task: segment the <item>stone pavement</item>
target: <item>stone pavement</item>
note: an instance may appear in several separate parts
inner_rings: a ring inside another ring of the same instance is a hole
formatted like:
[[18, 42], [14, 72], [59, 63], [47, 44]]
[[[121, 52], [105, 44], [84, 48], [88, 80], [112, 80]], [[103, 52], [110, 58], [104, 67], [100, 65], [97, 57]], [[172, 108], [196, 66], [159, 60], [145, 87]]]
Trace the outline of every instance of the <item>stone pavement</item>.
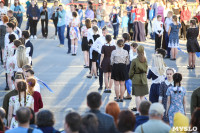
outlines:
[[[50, 93], [46, 88], [41, 88], [41, 93], [43, 100], [44, 105], [44, 109], [49, 109], [54, 112], [56, 120], [55, 127], [59, 129], [63, 127], [63, 123], [66, 112], [70, 107], [82, 114], [88, 110], [86, 102], [86, 98], [87, 94], [93, 91], [98, 91], [98, 79], [87, 79], [86, 76], [89, 71], [83, 68], [84, 61], [83, 60], [83, 54], [81, 51], [81, 46], [79, 46], [77, 56], [66, 55], [67, 47], [67, 40], [65, 40], [65, 48], [58, 48], [56, 44], [59, 44], [58, 40], [53, 40], [54, 29], [50, 21], [49, 30], [49, 39], [41, 39], [41, 32], [40, 28], [41, 24], [38, 24], [38, 40], [32, 40], [34, 45], [33, 64], [33, 68], [35, 72], [37, 77], [44, 81], [50, 86], [54, 93]], [[187, 90], [187, 113], [190, 117], [190, 99], [192, 91], [196, 88], [200, 86], [200, 81], [199, 83], [200, 75], [200, 59], [197, 59], [196, 70], [187, 70], [187, 54], [179, 52], [178, 57], [176, 61], [172, 61], [168, 59], [164, 59], [168, 67], [174, 67], [177, 71], [183, 74], [183, 79], [182, 84]], [[144, 45], [147, 53], [148, 64], [151, 65], [152, 56], [154, 52], [154, 41], [148, 40], [138, 44]], [[105, 107], [108, 102], [114, 100], [115, 95], [113, 87], [111, 94], [104, 94], [103, 91], [99, 91], [102, 95], [102, 104], [101, 111], [105, 112]], [[2, 106], [3, 97], [7, 93], [4, 91], [5, 83], [5, 79], [4, 72], [2, 67], [0, 67], [0, 106]], [[135, 102], [134, 98], [130, 101], [124, 101], [123, 103], [119, 103], [120, 108], [123, 109], [131, 108], [135, 107]], [[181, 48], [185, 50], [186, 49], [185, 42], [181, 40]], [[151, 81], [149, 81], [149, 86], [151, 85]], [[145, 97], [148, 99], [148, 96]]]

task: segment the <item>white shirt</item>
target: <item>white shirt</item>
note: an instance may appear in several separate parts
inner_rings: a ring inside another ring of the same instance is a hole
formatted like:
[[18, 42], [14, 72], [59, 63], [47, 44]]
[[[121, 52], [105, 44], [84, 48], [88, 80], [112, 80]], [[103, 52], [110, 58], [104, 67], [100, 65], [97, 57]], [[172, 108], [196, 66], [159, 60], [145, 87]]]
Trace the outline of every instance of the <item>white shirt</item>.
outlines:
[[[26, 57], [30, 58], [29, 59], [29, 64], [31, 64], [32, 59], [30, 55], [29, 57], [29, 55], [31, 48], [30, 47], [26, 47]], [[25, 45], [29, 40], [31, 39], [27, 39], [26, 41], [25, 39]]]
[[65, 17], [66, 23], [66, 25], [67, 27], [72, 20], [74, 18], [72, 16], [72, 12], [70, 11], [66, 11], [66, 15]]
[[[93, 37], [94, 33], [92, 28], [90, 28], [89, 30], [88, 28], [87, 40], [89, 41], [91, 38], [93, 40]], [[101, 35], [100, 36], [101, 38], [102, 34], [102, 31], [99, 27], [98, 30], [97, 34]], [[93, 42], [94, 42], [95, 41], [93, 41]]]
[[[163, 34], [163, 22], [159, 21], [156, 20], [154, 24], [155, 24], [154, 27], [154, 32], [157, 34]], [[162, 31], [160, 33], [157, 31]]]
[[0, 14], [6, 14], [7, 16], [7, 7], [5, 5], [2, 9], [0, 6]]
[[21, 38], [22, 36], [22, 32], [20, 28], [18, 27], [16, 27], [15, 31], [17, 32], [18, 31], [19, 32], [18, 37]]
[[9, 40], [9, 36], [10, 34], [14, 34], [17, 40], [18, 39], [19, 39], [18, 35], [14, 32], [10, 33], [6, 33], [4, 42], [6, 47], [6, 45], [8, 45], [10, 41]]
[[138, 55], [137, 52], [133, 52], [132, 48], [129, 52], [130, 61], [131, 61], [136, 58], [137, 58]]
[[173, 18], [166, 18], [165, 22], [166, 28], [166, 32], [168, 32], [169, 31], [169, 27], [172, 22], [173, 24], [172, 19]]
[[36, 91], [40, 93], [40, 86], [36, 81], [36, 84], [34, 88], [34, 91]]

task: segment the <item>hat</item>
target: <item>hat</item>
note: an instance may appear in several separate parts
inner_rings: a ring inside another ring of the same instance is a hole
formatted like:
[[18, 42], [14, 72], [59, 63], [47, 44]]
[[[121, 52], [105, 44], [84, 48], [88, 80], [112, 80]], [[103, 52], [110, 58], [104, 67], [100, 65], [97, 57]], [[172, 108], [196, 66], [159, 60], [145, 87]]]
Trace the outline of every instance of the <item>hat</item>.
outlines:
[[144, 53], [144, 47], [141, 45], [139, 45], [137, 49], [137, 52], [140, 53]]
[[165, 110], [162, 104], [160, 103], [154, 103], [152, 104], [151, 105], [149, 111], [149, 112], [156, 111], [158, 114], [163, 115], [165, 111]]

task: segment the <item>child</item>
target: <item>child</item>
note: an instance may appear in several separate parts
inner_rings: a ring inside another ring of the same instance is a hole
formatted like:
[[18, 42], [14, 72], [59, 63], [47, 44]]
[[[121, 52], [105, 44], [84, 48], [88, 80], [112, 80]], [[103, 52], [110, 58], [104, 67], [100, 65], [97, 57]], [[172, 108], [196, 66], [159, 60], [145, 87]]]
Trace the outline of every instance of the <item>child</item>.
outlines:
[[172, 48], [168, 47], [169, 39], [168, 33], [169, 29], [171, 23], [174, 23], [172, 22], [172, 18], [173, 12], [171, 11], [169, 11], [167, 15], [167, 18], [165, 20], [165, 25], [164, 23], [166, 32], [165, 37], [165, 39], [166, 43], [165, 41], [167, 51], [167, 55], [166, 58], [170, 58], [170, 53], [171, 49]]
[[156, 49], [161, 47], [161, 41], [163, 33], [163, 26], [162, 17], [163, 16], [159, 15], [158, 14], [157, 19], [154, 24], [156, 25], [154, 25], [155, 37], [155, 51]]
[[114, 8], [112, 14], [111, 15], [111, 19], [110, 19], [113, 27], [114, 33], [114, 38], [112, 39], [117, 39], [117, 38], [119, 31], [119, 14], [117, 13], [117, 9]]
[[185, 115], [186, 115], [186, 90], [185, 88], [181, 86], [182, 75], [179, 73], [175, 73], [173, 76], [174, 86], [168, 88], [166, 94], [168, 96], [167, 101], [167, 103], [166, 116], [170, 117], [169, 118], [169, 122], [171, 127], [173, 127], [174, 115], [177, 112], [179, 112]]
[[83, 5], [81, 4], [79, 4], [78, 8], [78, 12], [80, 20], [80, 27], [82, 27], [83, 14], [83, 10], [82, 12], [83, 8]]
[[127, 11], [124, 11], [123, 14], [124, 16], [122, 18], [121, 29], [122, 27], [122, 33], [124, 33], [128, 32], [128, 25], [129, 19], [127, 15]]
[[153, 58], [152, 67], [149, 71], [147, 77], [148, 79], [152, 79], [152, 86], [151, 84], [149, 99], [152, 103], [157, 102], [158, 102], [159, 96], [159, 91], [160, 83], [164, 81], [165, 77], [165, 73], [166, 69], [165, 64], [163, 60], [163, 58], [161, 54], [155, 54]]
[[[163, 103], [163, 105], [166, 111], [167, 103], [167, 97], [166, 93], [168, 88], [174, 85], [173, 83], [173, 79], [174, 69], [172, 68], [168, 68], [166, 71], [166, 73], [167, 79], [160, 84], [159, 93], [159, 101], [162, 105]], [[169, 123], [169, 119], [167, 115], [166, 117], [166, 113], [164, 113], [163, 120], [164, 122]]]

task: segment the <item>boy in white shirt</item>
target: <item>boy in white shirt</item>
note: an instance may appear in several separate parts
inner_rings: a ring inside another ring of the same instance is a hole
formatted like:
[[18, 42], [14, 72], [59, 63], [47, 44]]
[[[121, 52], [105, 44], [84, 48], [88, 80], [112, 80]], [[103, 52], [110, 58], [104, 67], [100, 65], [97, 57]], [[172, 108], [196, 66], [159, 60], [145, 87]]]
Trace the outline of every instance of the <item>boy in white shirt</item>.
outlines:
[[155, 51], [156, 49], [161, 47], [161, 41], [163, 33], [163, 22], [161, 21], [162, 19], [161, 15], [158, 15], [157, 17], [157, 21], [156, 19], [154, 27], [155, 35]]
[[171, 11], [169, 11], [167, 15], [167, 18], [165, 20], [165, 28], [166, 32], [165, 37], [165, 42], [167, 50], [167, 54], [166, 58], [170, 58], [170, 54], [171, 48], [168, 47], [169, 39], [168, 32], [170, 24], [174, 22], [172, 22], [172, 18], [173, 12]]

